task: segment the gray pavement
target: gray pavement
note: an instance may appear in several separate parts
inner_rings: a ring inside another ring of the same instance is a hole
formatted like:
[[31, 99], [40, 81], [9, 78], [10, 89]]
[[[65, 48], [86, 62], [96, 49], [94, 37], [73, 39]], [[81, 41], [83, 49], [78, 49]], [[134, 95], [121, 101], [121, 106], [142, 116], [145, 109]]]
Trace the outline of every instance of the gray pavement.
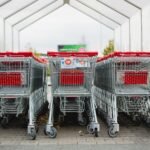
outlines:
[[[107, 133], [107, 127], [105, 123], [100, 120], [99, 120], [101, 127], [101, 129], [100, 134], [98, 138], [93, 137], [93, 136], [88, 134], [86, 130], [86, 127], [83, 127], [75, 125], [68, 125], [62, 126], [57, 129], [58, 133], [57, 138], [55, 139], [51, 139], [47, 136], [44, 135], [43, 130], [43, 126], [41, 125], [39, 131], [37, 135], [37, 139], [34, 141], [28, 140], [26, 134], [26, 129], [21, 128], [17, 123], [18, 122], [12, 123], [8, 129], [2, 129], [0, 126], [0, 150], [30, 150], [28, 149], [35, 150], [88, 150], [150, 150], [150, 128], [145, 127], [143, 124], [137, 127], [138, 126], [120, 126], [120, 130], [119, 134], [117, 138], [110, 138]], [[79, 136], [79, 131], [83, 131], [83, 136]], [[48, 95], [48, 101], [50, 101], [52, 95]], [[48, 87], [48, 92], [50, 89], [50, 87]]]
[[[133, 126], [128, 126], [130, 127], [122, 126], [120, 128], [120, 132], [117, 138], [110, 138], [107, 133], [107, 126], [100, 120], [99, 119], [101, 126], [101, 130], [100, 134], [98, 138], [93, 137], [93, 136], [88, 134], [86, 130], [86, 127], [82, 127], [75, 125], [68, 125], [60, 127], [59, 127], [58, 131], [58, 135], [56, 139], [51, 139], [47, 136], [44, 135], [43, 130], [43, 126], [40, 126], [40, 129], [38, 133], [37, 138], [35, 141], [28, 140], [26, 134], [26, 129], [24, 129], [17, 125], [12, 124], [10, 128], [6, 129], [4, 129], [0, 128], [0, 150], [8, 150], [13, 149], [20, 150], [33, 149], [31, 150], [46, 149], [53, 150], [57, 149], [62, 150], [72, 149], [70, 150], [83, 149], [91, 150], [102, 149], [106, 150], [108, 149], [125, 150], [123, 149], [130, 150], [137, 150], [135, 149], [144, 150], [150, 150], [150, 129], [146, 127], [143, 125], [137, 126], [139, 127]], [[79, 131], [83, 131], [83, 136], [79, 136]]]
[[108, 144], [110, 145], [105, 144], [99, 145], [87, 145], [81, 144], [83, 145], [79, 144], [81, 145], [52, 145], [36, 146], [30, 146], [26, 145], [20, 146], [0, 146], [0, 150], [31, 150], [29, 149], [34, 150], [148, 150], [150, 149], [150, 145], [141, 144], [123, 145], [125, 144], [120, 145], [116, 145]]

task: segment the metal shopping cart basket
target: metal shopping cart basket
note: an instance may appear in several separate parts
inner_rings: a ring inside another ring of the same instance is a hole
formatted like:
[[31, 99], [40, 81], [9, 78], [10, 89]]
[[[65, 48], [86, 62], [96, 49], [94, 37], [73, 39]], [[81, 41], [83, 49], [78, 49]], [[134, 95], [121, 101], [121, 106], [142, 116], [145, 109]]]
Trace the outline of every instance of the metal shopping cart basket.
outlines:
[[42, 108], [42, 107], [45, 103], [46, 99], [46, 68], [45, 61], [34, 56], [33, 53], [29, 52], [1, 52], [0, 55], [0, 114], [2, 127], [9, 123], [9, 119], [12, 115], [17, 117], [22, 114], [26, 115], [27, 114], [29, 122], [27, 131], [29, 136], [32, 140], [36, 138], [36, 119], [39, 112]]
[[84, 125], [87, 123], [87, 119], [84, 115], [84, 112], [87, 112], [89, 120], [89, 125], [88, 123], [87, 129], [89, 133], [95, 134], [95, 136], [98, 136], [99, 128], [100, 128], [98, 123], [96, 114], [95, 109], [95, 103], [92, 94], [92, 83], [94, 76], [94, 72], [97, 55], [97, 52], [48, 52], [50, 69], [51, 75], [51, 92], [51, 98], [52, 96], [50, 103], [49, 119], [45, 129], [45, 134], [49, 135], [51, 138], [55, 138], [57, 134], [57, 130], [53, 127], [55, 118], [55, 113], [56, 103], [57, 105], [57, 114], [61, 116], [65, 116], [70, 114], [68, 113], [73, 113], [77, 114], [78, 121], [80, 125]]
[[111, 54], [100, 59], [97, 63], [95, 72], [94, 91], [94, 96], [99, 109], [98, 109], [105, 117], [109, 126], [108, 134], [112, 137], [116, 137], [119, 131], [119, 126], [117, 118], [118, 118], [118, 113], [123, 112], [132, 117], [133, 120], [140, 121], [142, 117], [146, 120], [147, 124], [150, 124], [150, 98], [149, 100], [150, 92], [150, 52], [115, 52]]

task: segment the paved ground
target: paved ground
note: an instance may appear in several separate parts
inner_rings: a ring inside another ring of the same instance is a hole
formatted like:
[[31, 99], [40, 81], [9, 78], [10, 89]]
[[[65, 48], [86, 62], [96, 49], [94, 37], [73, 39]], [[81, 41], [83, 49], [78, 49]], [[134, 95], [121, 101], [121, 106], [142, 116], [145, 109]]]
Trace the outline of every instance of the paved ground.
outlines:
[[[138, 127], [132, 126], [127, 127], [123, 126], [120, 127], [120, 132], [117, 138], [110, 138], [107, 134], [107, 126], [101, 121], [100, 120], [101, 126], [101, 130], [100, 134], [98, 138], [96, 138], [86, 132], [86, 127], [82, 127], [75, 125], [69, 125], [63, 126], [58, 129], [58, 135], [56, 139], [51, 139], [43, 134], [43, 126], [41, 126], [39, 132], [35, 141], [31, 141], [27, 139], [26, 133], [26, 129], [24, 129], [17, 125], [11, 125], [11, 128], [5, 129], [0, 128], [0, 150], [16, 149], [19, 150], [23, 149], [25, 150], [31, 148], [33, 149], [31, 150], [38, 149], [59, 149], [63, 150], [72, 149], [72, 150], [79, 149], [90, 149], [94, 150], [99, 148], [101, 147], [104, 149], [114, 149], [118, 150], [123, 149], [132, 150], [136, 149], [145, 150], [150, 149], [150, 129], [142, 125]], [[79, 136], [79, 131], [83, 131], [83, 136]]]
[[[117, 138], [110, 138], [107, 133], [107, 126], [100, 119], [99, 121], [101, 125], [101, 130], [100, 134], [98, 138], [96, 138], [91, 135], [87, 134], [86, 129], [86, 127], [82, 127], [75, 125], [67, 125], [63, 126], [58, 129], [58, 135], [56, 139], [51, 139], [43, 134], [43, 127], [41, 124], [39, 132], [35, 141], [28, 140], [26, 134], [26, 129], [21, 128], [17, 123], [18, 122], [12, 123], [11, 127], [7, 129], [2, 129], [0, 126], [0, 150], [30, 150], [28, 149], [37, 150], [57, 150], [55, 149], [62, 150], [115, 150], [150, 150], [150, 128], [148, 128], [143, 125], [139, 126], [140, 127], [131, 126], [127, 127], [125, 126], [121, 126], [120, 128], [120, 132]], [[84, 133], [83, 136], [78, 135], [80, 130]], [[50, 102], [50, 95], [48, 95], [49, 99], [48, 99]]]

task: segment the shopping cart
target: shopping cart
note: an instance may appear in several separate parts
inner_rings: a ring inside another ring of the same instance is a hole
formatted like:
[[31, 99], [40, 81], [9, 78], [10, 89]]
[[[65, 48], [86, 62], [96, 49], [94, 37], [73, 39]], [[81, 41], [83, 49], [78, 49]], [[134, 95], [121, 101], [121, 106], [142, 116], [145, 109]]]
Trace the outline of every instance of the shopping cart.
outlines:
[[[98, 123], [96, 114], [95, 109], [95, 103], [92, 94], [92, 83], [94, 75], [94, 71], [95, 67], [97, 52], [48, 52], [50, 66], [51, 78], [51, 92], [51, 98], [52, 96], [50, 103], [49, 119], [44, 132], [52, 138], [56, 137], [57, 133], [56, 129], [53, 127], [55, 118], [56, 106], [57, 108], [57, 113], [60, 117], [57, 118], [62, 118], [62, 116], [65, 116], [72, 113], [78, 114], [77, 117], [78, 121], [80, 125], [86, 125], [88, 120], [87, 119], [88, 117], [90, 122], [87, 128], [88, 132], [93, 134], [98, 137], [99, 128], [100, 128]], [[85, 112], [87, 112], [88, 116], [87, 118], [84, 115]]]
[[101, 114], [105, 117], [109, 126], [109, 130], [108, 132], [111, 137], [116, 137], [119, 131], [119, 126], [117, 118], [118, 118], [118, 113], [122, 112], [132, 117], [133, 120], [137, 122], [141, 121], [141, 118], [145, 118], [147, 124], [150, 124], [150, 98], [149, 100], [150, 92], [150, 83], [149, 79], [150, 69], [150, 52], [115, 52], [100, 59], [97, 63], [95, 72], [94, 91], [94, 96], [99, 109], [98, 109]]
[[32, 140], [36, 138], [36, 128], [37, 130], [36, 119], [38, 114], [41, 110], [45, 103], [46, 99], [46, 68], [45, 61], [34, 56], [33, 53], [29, 52], [1, 52], [0, 55], [0, 109], [1, 125], [4, 127], [8, 124], [10, 116], [14, 116], [18, 117], [21, 115], [25, 117], [25, 119], [27, 115], [29, 122], [27, 131], [29, 136]]

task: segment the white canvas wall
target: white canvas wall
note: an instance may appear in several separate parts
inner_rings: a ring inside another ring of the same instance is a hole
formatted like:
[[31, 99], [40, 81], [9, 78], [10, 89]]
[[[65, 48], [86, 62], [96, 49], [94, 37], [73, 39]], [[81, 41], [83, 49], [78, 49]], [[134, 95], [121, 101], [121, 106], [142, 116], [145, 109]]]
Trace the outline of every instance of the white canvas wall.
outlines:
[[130, 20], [130, 26], [131, 28], [130, 27], [131, 35], [131, 51], [141, 51], [141, 19], [140, 10], [136, 15], [132, 16]]
[[143, 50], [150, 51], [150, 6], [145, 8], [143, 10]]
[[130, 47], [129, 38], [129, 22], [124, 23], [121, 27], [121, 50], [124, 51], [129, 51]]
[[0, 18], [0, 51], [1, 51], [5, 48], [3, 47], [4, 45], [4, 22], [2, 18]]

